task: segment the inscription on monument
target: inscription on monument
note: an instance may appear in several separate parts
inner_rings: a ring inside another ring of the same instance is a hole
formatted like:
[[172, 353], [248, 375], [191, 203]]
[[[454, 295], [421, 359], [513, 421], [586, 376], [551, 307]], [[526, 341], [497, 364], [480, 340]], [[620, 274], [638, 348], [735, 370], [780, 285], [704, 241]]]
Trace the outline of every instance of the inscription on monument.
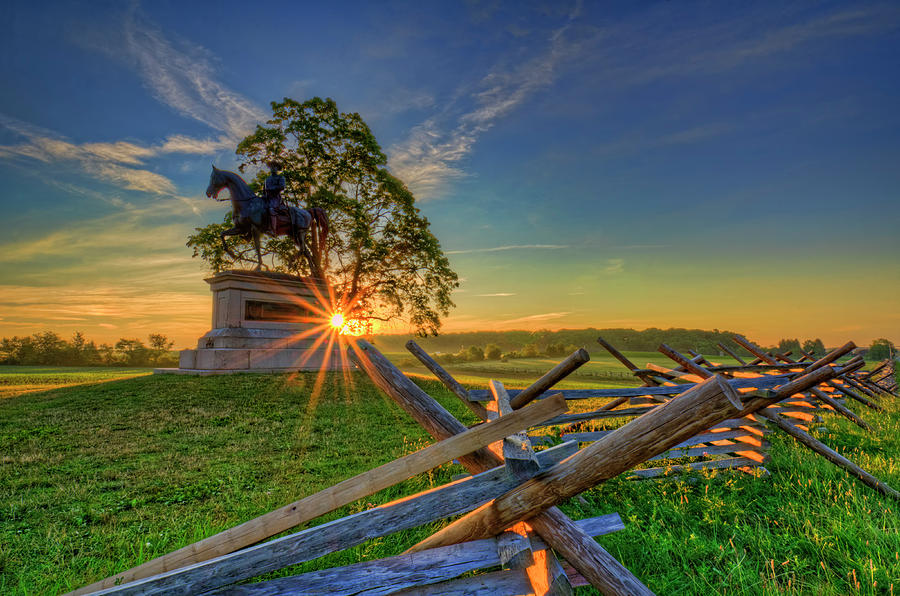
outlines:
[[273, 302], [253, 300], [246, 300], [245, 306], [244, 320], [251, 321], [290, 322], [307, 322], [314, 317], [312, 312], [298, 304], [283, 302]]

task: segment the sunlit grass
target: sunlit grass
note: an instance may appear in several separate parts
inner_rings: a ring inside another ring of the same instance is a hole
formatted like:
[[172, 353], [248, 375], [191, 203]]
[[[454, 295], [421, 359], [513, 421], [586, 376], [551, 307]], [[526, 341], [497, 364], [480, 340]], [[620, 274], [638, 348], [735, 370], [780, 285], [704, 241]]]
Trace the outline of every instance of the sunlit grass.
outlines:
[[0, 366], [0, 399], [17, 396], [21, 394], [60, 388], [74, 385], [93, 384], [114, 380], [118, 380], [151, 374], [153, 369], [147, 368], [89, 367], [12, 366]]

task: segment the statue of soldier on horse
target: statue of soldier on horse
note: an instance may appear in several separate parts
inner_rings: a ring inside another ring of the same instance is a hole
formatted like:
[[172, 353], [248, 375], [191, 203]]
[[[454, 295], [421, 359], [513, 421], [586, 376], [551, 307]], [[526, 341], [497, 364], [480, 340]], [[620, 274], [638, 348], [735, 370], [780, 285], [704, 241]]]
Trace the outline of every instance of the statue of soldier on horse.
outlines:
[[271, 237], [288, 236], [293, 240], [302, 256], [306, 259], [311, 275], [316, 278], [324, 279], [323, 261], [328, 231], [328, 223], [325, 211], [317, 207], [303, 209], [285, 204], [282, 197], [286, 184], [285, 176], [278, 173], [280, 166], [277, 162], [270, 162], [270, 175], [265, 179], [263, 197], [256, 196], [250, 187], [238, 174], [213, 167], [206, 195], [215, 199], [223, 188], [229, 189], [232, 206], [232, 219], [233, 227], [222, 232], [221, 238], [225, 251], [233, 258], [238, 258], [225, 242], [225, 237], [237, 235], [253, 243], [257, 257], [257, 272], [262, 268], [260, 237], [263, 233]]

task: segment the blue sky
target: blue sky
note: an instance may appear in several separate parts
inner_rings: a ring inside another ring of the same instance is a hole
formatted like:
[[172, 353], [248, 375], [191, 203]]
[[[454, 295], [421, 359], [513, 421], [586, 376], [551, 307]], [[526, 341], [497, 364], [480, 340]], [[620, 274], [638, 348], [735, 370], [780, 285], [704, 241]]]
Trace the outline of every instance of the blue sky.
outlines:
[[236, 142], [265, 118], [270, 100], [333, 97], [343, 111], [360, 112], [389, 156], [391, 169], [413, 189], [463, 282], [445, 329], [688, 326], [739, 330], [767, 343], [786, 337], [822, 337], [828, 343], [886, 337], [900, 341], [898, 206], [900, 147], [900, 6], [895, 3], [387, 3], [87, 2], [8, 2], [0, 10], [7, 27], [0, 53], [0, 207], [0, 336], [49, 329], [110, 340], [161, 331], [186, 346], [207, 329], [210, 305], [202, 265], [183, 244], [191, 229], [222, 218], [223, 206], [204, 198], [210, 163], [233, 169]]

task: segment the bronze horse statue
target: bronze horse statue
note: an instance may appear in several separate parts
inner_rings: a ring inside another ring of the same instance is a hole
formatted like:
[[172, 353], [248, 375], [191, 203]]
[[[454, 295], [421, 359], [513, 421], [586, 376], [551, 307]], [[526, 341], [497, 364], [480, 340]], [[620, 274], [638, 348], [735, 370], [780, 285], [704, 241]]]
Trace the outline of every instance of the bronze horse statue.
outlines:
[[[263, 198], [255, 195], [247, 183], [236, 173], [218, 169], [213, 164], [209, 185], [206, 191], [207, 196], [218, 200], [218, 194], [224, 188], [228, 188], [232, 205], [232, 217], [233, 227], [220, 233], [224, 249], [232, 258], [238, 259], [225, 242], [225, 237], [237, 235], [248, 241], [252, 240], [257, 256], [257, 271], [261, 270], [262, 266], [260, 243], [260, 237], [263, 233], [273, 237], [290, 236], [309, 265], [312, 276], [322, 280], [323, 274], [321, 260], [325, 248], [328, 231], [328, 221], [324, 209], [317, 207], [306, 209], [289, 206], [283, 211], [271, 216], [267, 201]], [[311, 249], [306, 237], [312, 231]]]

